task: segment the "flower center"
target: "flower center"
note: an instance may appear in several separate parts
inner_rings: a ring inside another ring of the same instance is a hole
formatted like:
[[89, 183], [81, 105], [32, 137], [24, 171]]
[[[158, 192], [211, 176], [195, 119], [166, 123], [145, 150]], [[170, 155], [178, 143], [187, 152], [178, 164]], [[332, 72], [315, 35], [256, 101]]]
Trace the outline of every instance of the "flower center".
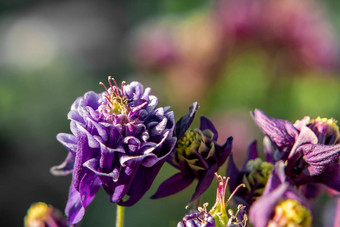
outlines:
[[340, 137], [339, 128], [335, 119], [331, 118], [330, 119], [317, 117], [316, 119], [311, 119], [307, 127], [311, 128], [318, 138], [319, 143], [323, 144], [328, 145], [338, 144], [340, 141]]
[[177, 154], [180, 156], [188, 157], [189, 156], [199, 147], [201, 142], [202, 142], [202, 136], [200, 132], [196, 129], [197, 130], [189, 129], [191, 130], [187, 130], [183, 136], [177, 141], [176, 146]]
[[249, 160], [246, 165], [246, 169], [247, 175], [246, 173], [246, 178], [244, 178], [244, 183], [246, 184], [247, 188], [254, 192], [254, 195], [255, 199], [260, 196], [262, 195], [265, 186], [267, 182], [269, 176], [273, 168], [273, 166], [270, 162], [263, 161], [259, 158], [257, 158], [253, 160]]
[[[106, 108], [104, 108], [104, 112], [107, 114], [112, 115], [117, 115], [122, 114], [127, 115], [129, 112], [129, 108], [127, 105], [128, 100], [126, 96], [123, 95], [123, 88], [125, 81], [123, 81], [121, 87], [121, 92], [119, 89], [117, 85], [115, 80], [109, 76], [108, 80], [110, 87], [108, 90], [105, 85], [101, 82], [99, 84], [103, 86], [106, 91], [107, 94], [105, 95], [106, 101]], [[111, 80], [113, 81], [115, 86], [112, 85]]]
[[281, 226], [307, 227], [311, 226], [311, 220], [312, 220], [310, 211], [296, 200], [288, 199], [279, 203], [275, 208], [275, 213], [273, 219], [270, 221], [268, 226], [277, 226], [278, 223], [280, 227]]

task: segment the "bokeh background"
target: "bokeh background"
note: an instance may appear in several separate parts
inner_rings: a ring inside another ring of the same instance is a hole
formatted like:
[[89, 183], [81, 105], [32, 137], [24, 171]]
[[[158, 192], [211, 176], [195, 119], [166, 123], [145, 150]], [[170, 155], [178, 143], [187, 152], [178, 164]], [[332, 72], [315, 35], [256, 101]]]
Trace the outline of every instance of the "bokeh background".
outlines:
[[[22, 226], [26, 211], [33, 202], [42, 201], [63, 210], [66, 204], [71, 177], [54, 177], [49, 172], [50, 167], [63, 161], [68, 151], [54, 138], [58, 132], [69, 132], [69, 123], [66, 116], [75, 98], [90, 90], [100, 92], [104, 89], [98, 85], [99, 81], [106, 82], [109, 75], [115, 77], [117, 81], [140, 81], [157, 95], [162, 106], [170, 105], [175, 112], [176, 119], [185, 114], [190, 104], [197, 99], [201, 106], [197, 115], [207, 115], [214, 123], [220, 132], [219, 139], [221, 144], [230, 135], [234, 136], [233, 152], [237, 163], [242, 163], [247, 146], [254, 138], [259, 140], [258, 146], [261, 151], [261, 134], [250, 118], [249, 111], [258, 107], [274, 117], [295, 121], [307, 115], [340, 119], [340, 66], [339, 62], [340, 24], [340, 2], [336, 0], [210, 0], [145, 0], [141, 1], [83, 0], [62, 1], [40, 0], [1, 0], [0, 5], [0, 195], [0, 226]], [[177, 171], [165, 164], [150, 190], [139, 203], [126, 209], [125, 226], [175, 226], [187, 211], [184, 208], [193, 192], [194, 185], [174, 196], [158, 200], [149, 199], [160, 183]], [[101, 189], [87, 210], [81, 226], [113, 226], [115, 219], [115, 206], [110, 201]], [[334, 211], [334, 201], [324, 194], [317, 204], [315, 226], [327, 226], [327, 221]], [[214, 183], [202, 199], [213, 205], [215, 193]], [[224, 174], [224, 167], [219, 173]]]

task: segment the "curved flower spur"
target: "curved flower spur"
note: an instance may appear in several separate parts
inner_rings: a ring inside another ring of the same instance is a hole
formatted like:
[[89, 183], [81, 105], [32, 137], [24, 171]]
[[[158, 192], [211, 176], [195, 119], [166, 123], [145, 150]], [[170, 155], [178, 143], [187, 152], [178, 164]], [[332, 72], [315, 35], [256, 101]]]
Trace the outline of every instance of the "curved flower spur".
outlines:
[[[82, 218], [86, 208], [93, 198], [101, 185], [110, 197], [110, 202], [125, 206], [130, 206], [136, 203], [150, 187], [161, 167], [175, 146], [176, 140], [173, 134], [175, 124], [174, 119], [174, 113], [167, 107], [156, 108], [158, 101], [157, 97], [150, 95], [150, 88], [143, 89], [143, 85], [137, 81], [126, 85], [123, 82], [120, 90], [113, 78], [109, 77], [108, 81], [110, 86], [108, 90], [103, 83], [106, 92], [99, 94], [91, 91], [76, 99], [67, 117], [71, 120], [70, 126], [72, 134], [62, 133], [58, 134], [57, 138], [69, 151], [67, 158], [61, 165], [53, 167], [50, 171], [55, 175], [65, 175], [73, 173], [69, 194], [69, 198], [65, 210], [70, 224], [78, 223]], [[114, 87], [111, 82], [114, 81]]]

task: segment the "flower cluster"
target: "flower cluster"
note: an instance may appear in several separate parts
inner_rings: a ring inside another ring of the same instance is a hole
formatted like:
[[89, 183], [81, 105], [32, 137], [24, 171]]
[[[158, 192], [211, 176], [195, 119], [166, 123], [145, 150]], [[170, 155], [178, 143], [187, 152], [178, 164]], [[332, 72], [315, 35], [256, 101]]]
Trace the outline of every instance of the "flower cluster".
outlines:
[[[270, 117], [260, 110], [251, 111], [251, 116], [265, 135], [263, 142], [264, 155], [259, 154], [256, 141], [250, 143], [245, 161], [242, 167], [238, 168], [233, 158], [232, 149], [232, 137], [227, 138], [224, 144], [217, 143], [218, 133], [214, 125], [208, 118], [201, 116], [199, 128], [190, 129], [199, 106], [197, 102], [191, 105], [188, 112], [175, 123], [174, 114], [169, 107], [156, 107], [158, 103], [156, 96], [150, 95], [150, 88], [144, 89], [142, 83], [134, 82], [118, 87], [115, 80], [109, 77], [109, 88], [100, 83], [106, 90], [102, 93], [88, 92], [74, 102], [68, 115], [72, 134], [60, 133], [56, 137], [69, 151], [65, 161], [61, 165], [53, 167], [50, 171], [55, 175], [72, 174], [72, 181], [65, 211], [70, 225], [76, 224], [82, 220], [86, 208], [94, 198], [98, 190], [101, 186], [108, 195], [111, 202], [123, 206], [131, 206], [138, 202], [149, 189], [165, 161], [180, 172], [163, 181], [151, 199], [158, 199], [180, 192], [197, 179], [198, 183], [187, 207], [195, 201], [195, 207], [178, 223], [179, 227], [192, 226], [203, 227], [226, 226], [246, 227], [250, 222], [254, 227], [281, 226], [294, 226], [307, 227], [312, 225], [312, 216], [310, 200], [318, 196], [318, 192], [322, 191], [321, 184], [336, 192], [340, 192], [340, 137], [339, 128], [334, 119], [304, 117], [294, 123], [284, 120]], [[50, 206], [43, 203], [39, 203], [31, 207], [25, 219], [25, 226], [66, 226], [66, 220]], [[199, 207], [200, 198], [212, 183], [215, 174], [217, 185], [216, 202], [208, 212], [206, 203]], [[227, 159], [226, 178], [216, 174]], [[236, 209], [227, 208], [231, 203], [233, 197]], [[226, 202], [227, 186], [231, 194]]]
[[285, 120], [272, 118], [268, 116], [263, 112], [259, 110], [255, 110], [251, 114], [257, 124], [263, 132], [270, 140], [265, 140], [265, 150], [267, 161], [273, 165], [273, 169], [269, 176], [261, 196], [255, 199], [250, 209], [250, 219], [253, 225], [257, 227], [274, 226], [311, 226], [312, 221], [311, 210], [309, 199], [318, 196], [316, 192], [307, 190], [309, 189], [316, 190], [309, 185], [322, 184], [335, 191], [340, 192], [340, 156], [339, 129], [334, 119], [317, 118], [311, 120], [308, 116], [293, 123]]

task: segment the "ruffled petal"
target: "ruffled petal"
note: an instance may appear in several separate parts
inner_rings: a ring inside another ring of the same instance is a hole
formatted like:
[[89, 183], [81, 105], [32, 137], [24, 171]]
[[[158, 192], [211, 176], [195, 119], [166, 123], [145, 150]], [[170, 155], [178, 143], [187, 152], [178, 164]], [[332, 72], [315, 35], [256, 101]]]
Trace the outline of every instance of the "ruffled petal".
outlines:
[[70, 152], [69, 152], [64, 162], [61, 164], [57, 166], [52, 167], [50, 171], [53, 175], [58, 176], [62, 176], [67, 175], [71, 173], [72, 173], [75, 160], [75, 156]]
[[77, 141], [76, 136], [72, 135], [73, 134], [63, 133], [59, 133], [56, 138], [57, 138], [58, 141], [71, 152], [75, 155], [77, 148]]

